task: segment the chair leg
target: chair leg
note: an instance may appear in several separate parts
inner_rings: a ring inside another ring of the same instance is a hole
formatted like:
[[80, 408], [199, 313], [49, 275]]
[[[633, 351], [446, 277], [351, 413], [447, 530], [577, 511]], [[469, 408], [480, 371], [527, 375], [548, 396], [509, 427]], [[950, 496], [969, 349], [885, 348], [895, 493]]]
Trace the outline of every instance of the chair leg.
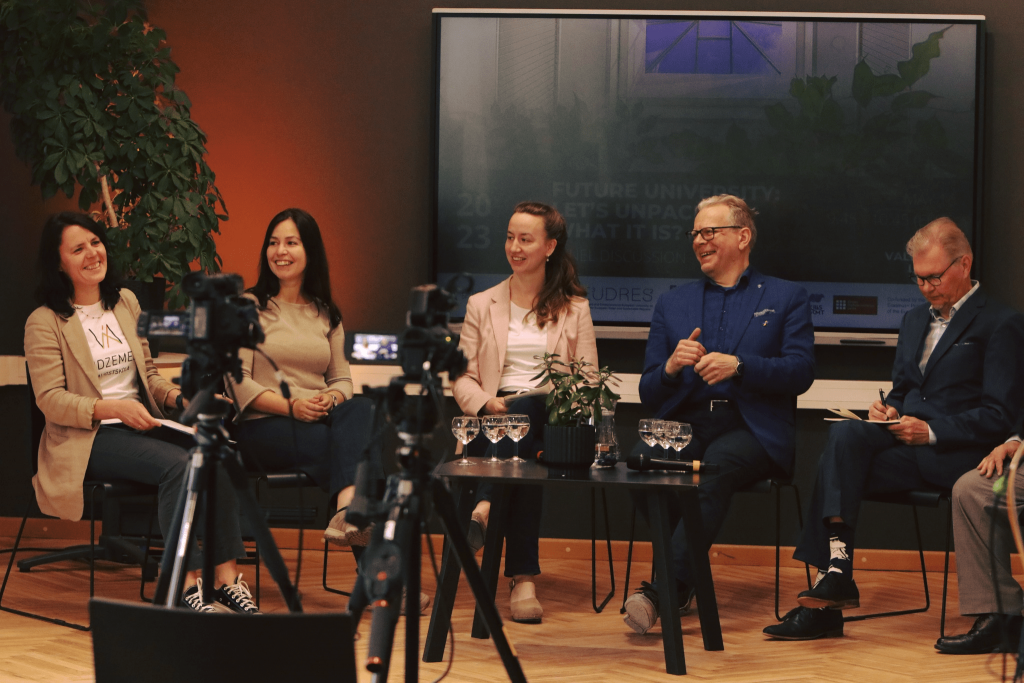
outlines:
[[615, 587], [614, 570], [611, 545], [610, 530], [606, 492], [602, 490], [606, 531], [607, 548], [611, 583], [611, 590], [600, 605], [597, 604], [596, 557], [596, 491], [592, 487], [591, 494], [592, 549], [592, 605], [595, 613], [601, 613], [615, 593]]
[[[844, 622], [861, 621], [868, 619], [904, 615], [925, 612], [930, 608], [930, 597], [927, 578], [927, 574], [919, 523], [919, 519], [916, 506], [911, 505], [915, 524], [915, 531], [917, 539], [924, 588], [926, 601], [924, 607], [911, 609], [844, 617]], [[948, 531], [947, 533], [947, 544], [948, 542]]]
[[781, 622], [782, 618], [779, 612], [780, 586], [780, 565], [781, 543], [781, 487], [775, 480], [771, 480], [771, 487], [775, 494], [775, 534], [776, 538], [775, 551], [775, 602], [774, 607], [776, 619]]
[[625, 614], [625, 603], [628, 596], [630, 574], [636, 521], [636, 508], [634, 504], [631, 520], [627, 558], [624, 593], [622, 605], [620, 609], [620, 614]]
[[322, 582], [322, 587], [327, 591], [334, 594], [350, 597], [352, 593], [330, 587], [327, 583], [327, 575], [329, 554], [328, 549], [329, 545], [327, 541], [324, 541], [323, 565]]
[[[802, 513], [802, 507], [799, 494], [799, 490], [795, 484], [788, 485], [791, 487], [794, 493], [794, 497], [798, 519], [799, 528], [802, 531], [804, 523]], [[808, 589], [812, 589], [812, 583], [809, 566], [806, 562], [805, 565], [805, 570]]]
[[147, 578], [148, 565], [153, 533], [153, 523], [158, 506], [155, 500], [154, 505], [151, 510], [151, 514], [147, 525], [146, 542], [143, 555], [140, 588], [140, 596], [141, 600], [148, 603], [152, 603], [152, 599], [145, 596], [145, 585]]

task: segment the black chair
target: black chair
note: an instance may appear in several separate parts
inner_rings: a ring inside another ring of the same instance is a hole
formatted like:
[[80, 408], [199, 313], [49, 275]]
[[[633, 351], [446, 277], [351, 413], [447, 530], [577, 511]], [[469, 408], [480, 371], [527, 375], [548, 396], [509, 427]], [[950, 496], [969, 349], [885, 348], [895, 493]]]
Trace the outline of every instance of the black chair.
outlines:
[[[85, 511], [90, 521], [90, 544], [71, 547], [17, 561], [19, 572], [28, 572], [34, 567], [55, 562], [84, 559], [89, 562], [90, 599], [95, 596], [95, 560], [103, 560], [143, 566], [142, 584], [156, 576], [156, 565], [147, 561], [153, 520], [151, 513], [146, 537], [121, 536], [121, 503], [130, 498], [147, 497], [153, 499], [153, 511], [155, 506], [156, 487], [123, 480], [100, 481], [88, 480], [82, 484], [86, 503]], [[2, 602], [27, 521], [35, 503], [34, 491], [32, 491], [13, 547], [0, 591], [0, 610], [87, 632], [91, 627], [4, 606]], [[30, 378], [26, 367], [27, 390], [26, 403], [26, 423], [31, 427], [28, 456], [33, 476], [37, 470], [38, 447], [46, 420], [36, 404]], [[97, 502], [102, 504], [101, 513], [103, 532], [97, 540], [95, 530]]]
[[[316, 483], [304, 472], [297, 471], [295, 472], [273, 473], [264, 473], [256, 475], [256, 492], [257, 502], [261, 501], [261, 493], [264, 482], [269, 489], [297, 489], [301, 498], [301, 488], [318, 488]], [[322, 586], [327, 592], [348, 597], [351, 593], [329, 586], [327, 582], [329, 555], [329, 545], [325, 540], [323, 552]], [[259, 548], [257, 544], [255, 556], [255, 601], [259, 606], [260, 594], [260, 561]], [[333, 513], [328, 509], [326, 513], [324, 527], [328, 524]], [[305, 512], [300, 502], [299, 511], [300, 516], [304, 516]], [[320, 532], [315, 527], [312, 532]]]
[[930, 607], [930, 596], [917, 507], [939, 508], [942, 503], [946, 504], [946, 541], [943, 584], [942, 607], [940, 619], [940, 637], [944, 636], [945, 617], [948, 586], [949, 561], [952, 515], [951, 490], [939, 488], [931, 488], [897, 493], [869, 494], [864, 497], [864, 501], [886, 503], [911, 506], [918, 547], [925, 598], [924, 607], [844, 617], [844, 622], [848, 622], [926, 612]]
[[[803, 525], [802, 510], [798, 489], [791, 479], [785, 479], [776, 477], [757, 481], [750, 485], [737, 491], [739, 493], [775, 494], [775, 600], [774, 607], [776, 619], [781, 622], [783, 618], [779, 612], [780, 584], [781, 534], [781, 489], [786, 488], [792, 488], [800, 529]], [[630, 573], [636, 518], [636, 508], [634, 507], [630, 532], [629, 547], [627, 557], [626, 584], [628, 587]], [[805, 570], [808, 588], [812, 586], [809, 566], [805, 564]], [[619, 612], [625, 613], [626, 594]], [[652, 567], [651, 583], [656, 579]]]

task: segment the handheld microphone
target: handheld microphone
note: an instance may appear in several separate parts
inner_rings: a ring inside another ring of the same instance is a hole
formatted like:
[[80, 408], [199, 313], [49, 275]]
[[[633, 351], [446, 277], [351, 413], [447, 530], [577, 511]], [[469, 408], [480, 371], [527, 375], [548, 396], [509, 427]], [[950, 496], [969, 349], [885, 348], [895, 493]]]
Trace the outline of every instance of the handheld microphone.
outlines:
[[654, 458], [644, 453], [631, 453], [626, 460], [627, 468], [633, 470], [642, 472], [646, 471], [659, 470], [693, 473], [703, 472], [711, 474], [718, 472], [719, 468], [718, 464], [706, 464], [699, 460], [689, 461], [679, 461]]

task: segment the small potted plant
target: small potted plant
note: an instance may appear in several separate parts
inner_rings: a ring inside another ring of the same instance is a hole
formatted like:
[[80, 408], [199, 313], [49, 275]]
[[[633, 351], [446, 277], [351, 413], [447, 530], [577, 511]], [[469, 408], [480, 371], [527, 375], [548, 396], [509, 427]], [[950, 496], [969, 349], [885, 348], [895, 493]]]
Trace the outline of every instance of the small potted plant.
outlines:
[[533, 379], [543, 379], [538, 388], [551, 387], [545, 399], [548, 412], [548, 424], [545, 431], [544, 463], [558, 467], [586, 467], [593, 463], [595, 450], [595, 425], [600, 423], [603, 410], [613, 410], [613, 401], [621, 398], [609, 386], [619, 380], [607, 366], [594, 371], [593, 364], [573, 357], [567, 362], [560, 359], [559, 355], [545, 353], [537, 367], [542, 371]]

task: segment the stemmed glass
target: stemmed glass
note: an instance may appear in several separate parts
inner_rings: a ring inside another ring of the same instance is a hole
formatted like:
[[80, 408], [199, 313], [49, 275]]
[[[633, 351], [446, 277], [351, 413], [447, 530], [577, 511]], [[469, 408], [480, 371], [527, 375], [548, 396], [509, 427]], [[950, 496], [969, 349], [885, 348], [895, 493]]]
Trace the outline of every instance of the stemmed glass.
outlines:
[[507, 435], [508, 425], [507, 417], [504, 415], [488, 415], [482, 418], [482, 426], [483, 432], [487, 439], [492, 442], [491, 451], [491, 457], [483, 461], [489, 464], [502, 464], [502, 462], [497, 456], [497, 443]]
[[680, 452], [692, 441], [692, 426], [686, 423], [676, 423], [672, 429], [670, 439], [671, 446], [676, 452], [676, 459], [680, 458]]
[[474, 463], [467, 458], [467, 450], [468, 443], [477, 437], [480, 431], [480, 419], [476, 417], [466, 416], [458, 416], [453, 419], [452, 424], [452, 431], [456, 438], [463, 446], [463, 456], [457, 463], [461, 466], [473, 465]]
[[670, 441], [670, 432], [673, 422], [664, 420], [656, 420], [654, 423], [653, 433], [656, 440], [661, 449], [667, 453], [671, 446]]
[[638, 426], [638, 432], [642, 441], [650, 447], [656, 446], [657, 441], [654, 432], [655, 423], [659, 421], [652, 419], [640, 419]]
[[526, 436], [530, 428], [530, 421], [528, 415], [515, 414], [507, 415], [508, 428], [507, 429], [507, 436], [512, 439], [515, 444], [513, 457], [508, 462], [515, 464], [525, 463], [527, 461], [519, 457], [519, 441]]

